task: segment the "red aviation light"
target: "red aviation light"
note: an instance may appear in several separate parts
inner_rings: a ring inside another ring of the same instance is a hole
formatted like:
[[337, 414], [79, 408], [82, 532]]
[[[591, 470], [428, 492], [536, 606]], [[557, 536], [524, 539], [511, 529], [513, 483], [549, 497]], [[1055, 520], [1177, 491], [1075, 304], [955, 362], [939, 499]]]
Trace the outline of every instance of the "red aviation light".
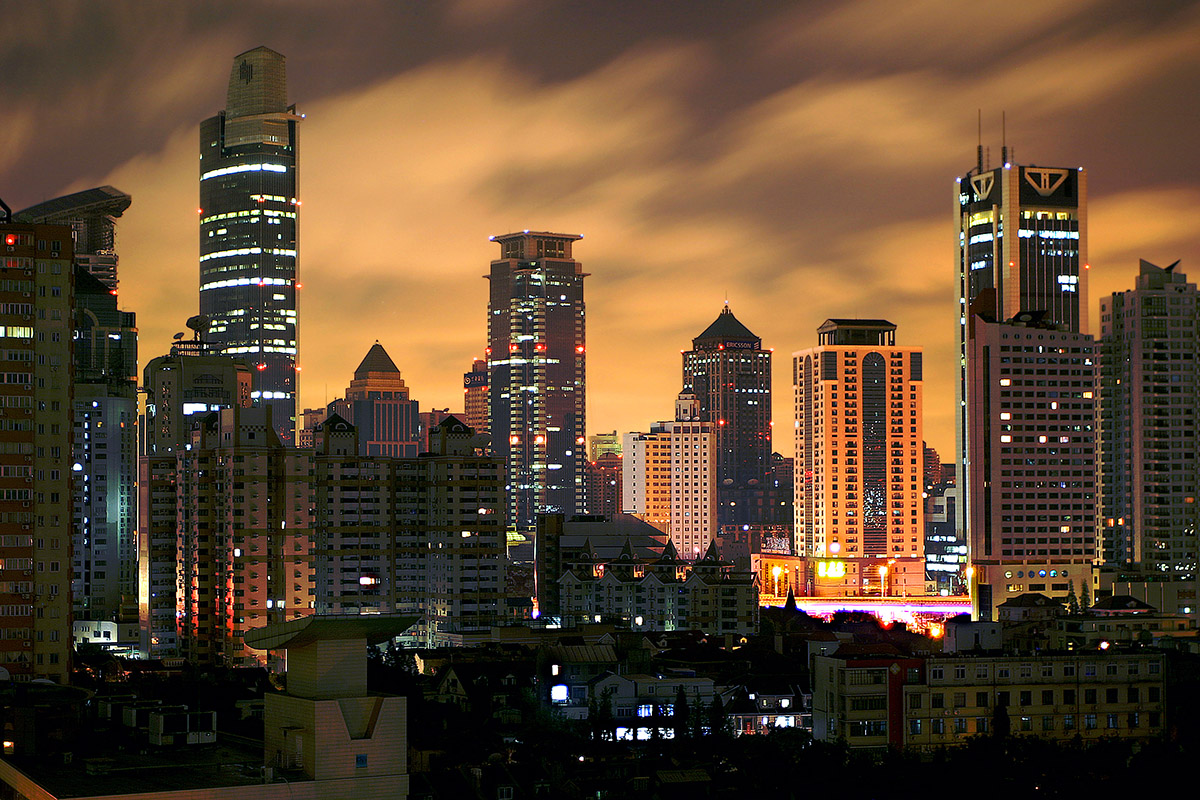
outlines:
[[719, 425], [721, 426], [725, 426], [726, 424], [726, 420], [722, 419], [719, 420]]
[[576, 443], [577, 445], [581, 445], [585, 444], [585, 437], [581, 436], [576, 438]]
[[546, 439], [544, 435], [537, 435], [535, 438], [535, 444], [545, 444]]
[[509, 349], [509, 353], [514, 353], [518, 352], [519, 346], [520, 345], [514, 344], [510, 344]]
[[516, 435], [512, 435], [514, 436], [510, 436], [509, 441], [511, 445], [516, 445], [520, 443], [520, 437]]
[[485, 349], [485, 355], [489, 355], [490, 357], [492, 350], [490, 346], [486, 348]]
[[16, 245], [17, 241], [17, 235], [10, 233], [6, 234], [5, 241], [7, 245], [11, 246]]
[[581, 354], [585, 352], [585, 346], [581, 345], [577, 346], [576, 345], [575, 351], [577, 354]]
[[535, 345], [535, 351], [540, 352], [544, 352], [546, 348], [545, 344], [539, 343]]
[[257, 369], [260, 371], [266, 370], [267, 366], [265, 363], [259, 363], [257, 365]]

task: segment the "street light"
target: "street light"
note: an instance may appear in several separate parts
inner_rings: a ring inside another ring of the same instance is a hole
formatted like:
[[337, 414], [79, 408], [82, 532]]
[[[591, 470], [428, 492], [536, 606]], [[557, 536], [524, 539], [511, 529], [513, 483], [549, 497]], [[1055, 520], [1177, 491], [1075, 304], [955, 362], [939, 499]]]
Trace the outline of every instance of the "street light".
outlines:
[[880, 578], [880, 587], [881, 585], [880, 594], [881, 598], [886, 597], [886, 577], [888, 573], [888, 567], [885, 565], [879, 567], [878, 571]]

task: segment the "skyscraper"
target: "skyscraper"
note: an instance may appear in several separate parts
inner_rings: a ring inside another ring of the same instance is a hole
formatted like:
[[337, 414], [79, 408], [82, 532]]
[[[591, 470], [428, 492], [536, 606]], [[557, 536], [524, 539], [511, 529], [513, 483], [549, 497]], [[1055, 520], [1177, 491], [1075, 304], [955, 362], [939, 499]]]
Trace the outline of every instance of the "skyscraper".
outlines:
[[973, 422], [969, 409], [976, 403], [973, 393], [990, 393], [990, 387], [971, 385], [971, 316], [977, 313], [1000, 324], [1023, 312], [1038, 313], [1039, 324], [1055, 326], [1071, 332], [1087, 331], [1087, 175], [1082, 168], [1019, 165], [1009, 162], [1005, 149], [1000, 168], [983, 168], [982, 151], [975, 167], [955, 183], [954, 214], [957, 243], [956, 274], [959, 296], [957, 338], [959, 360], [956, 387], [956, 464], [963, 483], [957, 507], [959, 531], [966, 531], [983, 488], [972, 484], [971, 462]]
[[795, 552], [808, 558], [807, 592], [811, 594], [921, 594], [924, 590], [923, 417], [923, 353], [919, 347], [896, 345], [895, 325], [885, 320], [828, 319], [818, 328], [819, 346], [793, 354], [796, 429]]
[[[1100, 555], [1113, 581], [1160, 584], [1147, 598], [1165, 611], [1195, 611], [1198, 605], [1194, 595], [1200, 532], [1200, 461], [1200, 428], [1196, 427], [1200, 406], [1200, 292], [1174, 264], [1162, 269], [1142, 259], [1134, 288], [1101, 299], [1100, 377], [1098, 383], [1100, 462]], [[1190, 582], [1191, 596], [1170, 601], [1171, 583]]]
[[418, 445], [418, 401], [410, 399], [409, 392], [400, 371], [380, 343], [376, 340], [354, 373], [354, 377], [346, 391], [345, 400], [348, 420], [357, 428], [361, 456], [383, 455], [414, 458], [423, 447]]
[[272, 406], [275, 429], [285, 443], [294, 442], [297, 385], [297, 212], [299, 207], [296, 126], [301, 118], [287, 101], [285, 57], [263, 46], [236, 56], [230, 75], [226, 109], [200, 124], [200, 313], [209, 321], [208, 342], [221, 354], [240, 356], [254, 366], [253, 400]]
[[492, 237], [501, 247], [501, 258], [491, 263], [488, 332], [490, 424], [493, 452], [506, 461], [510, 524], [519, 530], [533, 531], [538, 512], [574, 514], [582, 505], [584, 488], [586, 368], [584, 278], [583, 265], [572, 257], [572, 244], [583, 237], [570, 234], [527, 231]]
[[699, 419], [713, 423], [716, 439], [716, 461], [717, 525], [762, 523], [761, 512], [751, 500], [751, 496], [762, 489], [772, 465], [771, 351], [762, 349], [761, 339], [744, 326], [726, 305], [713, 323], [694, 339], [692, 350], [683, 352], [683, 393], [695, 395], [700, 407]]

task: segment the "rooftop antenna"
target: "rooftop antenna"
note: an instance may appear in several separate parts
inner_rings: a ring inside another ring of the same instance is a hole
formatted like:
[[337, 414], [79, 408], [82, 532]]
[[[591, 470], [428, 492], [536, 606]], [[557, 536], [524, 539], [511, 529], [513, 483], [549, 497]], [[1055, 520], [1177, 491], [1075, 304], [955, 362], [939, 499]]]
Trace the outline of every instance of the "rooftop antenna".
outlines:
[[0, 222], [7, 223], [12, 223], [12, 215], [11, 208], [0, 198]]
[[1006, 165], [1009, 163], [1008, 150], [1006, 143], [1006, 112], [1002, 110], [1002, 162]]
[[977, 162], [976, 173], [982, 173], [983, 169], [983, 157], [982, 134], [982, 112], [980, 108], [977, 111]]

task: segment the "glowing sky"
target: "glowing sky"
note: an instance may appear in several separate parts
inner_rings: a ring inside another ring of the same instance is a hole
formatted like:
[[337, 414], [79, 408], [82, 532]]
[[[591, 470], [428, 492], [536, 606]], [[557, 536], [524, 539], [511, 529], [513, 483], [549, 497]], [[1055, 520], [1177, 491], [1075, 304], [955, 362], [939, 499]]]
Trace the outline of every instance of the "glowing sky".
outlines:
[[462, 408], [461, 375], [485, 345], [488, 262], [499, 253], [487, 236], [527, 228], [586, 234], [574, 251], [588, 272], [588, 432], [641, 429], [672, 414], [683, 348], [716, 316], [726, 296], [737, 316], [775, 350], [776, 450], [791, 453], [790, 352], [816, 344], [815, 328], [827, 317], [885, 317], [898, 324], [899, 341], [926, 347], [926, 438], [945, 455], [952, 451], [953, 180], [975, 163], [976, 109], [983, 108], [985, 143], [998, 164], [1001, 109], [1007, 110], [1007, 140], [1018, 162], [1089, 169], [1092, 317], [1101, 293], [1131, 286], [1140, 256], [1200, 276], [1200, 6], [1063, 0], [954, 3], [925, 0], [793, 3], [480, 0], [438, 3], [33, 3], [0, 1], [0, 195], [14, 208], [106, 182], [134, 196], [120, 231], [122, 303], [138, 314], [142, 360], [161, 354], [197, 307], [197, 146], [199, 121], [221, 109], [232, 56], [262, 43], [288, 56], [290, 98], [308, 116], [301, 129], [302, 407], [338, 397], [373, 340], [383, 342], [423, 407]]

